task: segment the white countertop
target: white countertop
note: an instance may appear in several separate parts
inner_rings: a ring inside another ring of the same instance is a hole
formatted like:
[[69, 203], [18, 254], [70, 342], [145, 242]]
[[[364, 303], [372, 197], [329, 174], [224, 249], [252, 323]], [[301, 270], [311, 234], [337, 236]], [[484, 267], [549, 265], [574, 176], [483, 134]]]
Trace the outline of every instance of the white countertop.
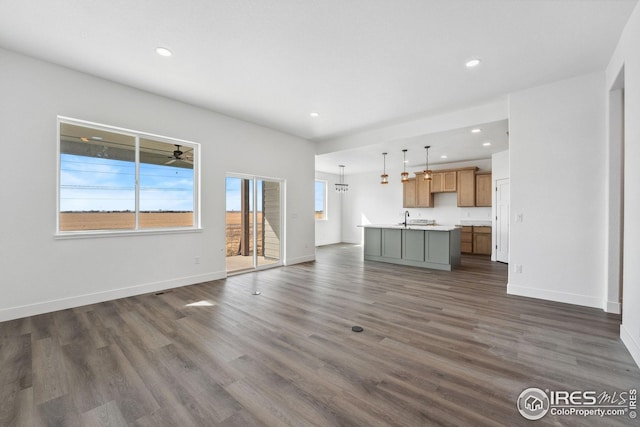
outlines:
[[401, 229], [416, 230], [439, 231], [453, 231], [459, 227], [447, 225], [432, 225], [428, 226], [408, 225], [406, 227], [402, 224], [366, 224], [364, 225], [358, 225], [358, 227], [371, 228]]
[[460, 226], [492, 226], [492, 221], [490, 220], [460, 220]]

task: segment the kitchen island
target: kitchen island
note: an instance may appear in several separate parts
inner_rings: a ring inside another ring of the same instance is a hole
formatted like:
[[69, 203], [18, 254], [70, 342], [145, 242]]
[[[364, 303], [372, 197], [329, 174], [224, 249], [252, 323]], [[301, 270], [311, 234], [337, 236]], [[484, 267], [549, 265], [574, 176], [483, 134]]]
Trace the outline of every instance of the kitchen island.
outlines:
[[460, 229], [454, 226], [413, 226], [382, 224], [361, 225], [364, 229], [364, 260], [386, 262], [417, 267], [451, 271], [452, 267], [460, 265]]

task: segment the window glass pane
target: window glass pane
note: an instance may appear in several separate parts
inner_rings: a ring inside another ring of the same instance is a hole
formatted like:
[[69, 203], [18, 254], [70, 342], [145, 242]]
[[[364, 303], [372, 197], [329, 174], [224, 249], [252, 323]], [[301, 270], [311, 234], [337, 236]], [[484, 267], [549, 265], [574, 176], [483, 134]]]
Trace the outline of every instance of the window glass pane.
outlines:
[[242, 193], [241, 189], [243, 180], [239, 178], [227, 177], [226, 180], [226, 257], [241, 255], [242, 228]]
[[140, 178], [139, 208], [140, 212], [139, 223], [140, 228], [177, 227], [190, 227], [194, 225], [194, 153], [192, 147], [164, 142], [150, 139], [140, 138], [140, 166], [139, 170]]
[[281, 245], [281, 209], [280, 182], [274, 181], [259, 180], [258, 183], [261, 184], [262, 192], [258, 193], [260, 197], [262, 209], [261, 224], [261, 230], [262, 250], [258, 259], [258, 265], [264, 265], [273, 264], [279, 262], [281, 257], [280, 251]]
[[315, 182], [315, 218], [319, 220], [325, 220], [327, 217], [326, 207], [327, 191], [326, 187], [327, 181], [317, 180]]
[[135, 229], [135, 137], [128, 135], [60, 122], [60, 231], [98, 230], [113, 229]]

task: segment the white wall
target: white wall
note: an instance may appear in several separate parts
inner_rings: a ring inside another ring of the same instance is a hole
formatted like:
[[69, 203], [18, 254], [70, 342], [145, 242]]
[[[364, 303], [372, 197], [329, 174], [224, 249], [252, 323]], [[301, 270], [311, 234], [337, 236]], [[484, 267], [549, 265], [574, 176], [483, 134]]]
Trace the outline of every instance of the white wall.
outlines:
[[[594, 73], [515, 93], [510, 96], [510, 183], [511, 197], [509, 293], [594, 307], [603, 308], [605, 252], [605, 219], [606, 159], [604, 73]], [[516, 265], [522, 265], [522, 274], [513, 273]], [[522, 223], [516, 220], [522, 214]]]
[[506, 150], [493, 154], [491, 160], [492, 168], [492, 180], [495, 181], [495, 180], [508, 178], [510, 177], [509, 166], [509, 152], [510, 151]]
[[[315, 245], [319, 246], [338, 243], [342, 243], [342, 199], [349, 197], [349, 192], [345, 193], [339, 193], [335, 191], [335, 185], [339, 180], [339, 175], [335, 174], [331, 174], [315, 171], [315, 179], [327, 181], [327, 220], [315, 220]], [[345, 182], [348, 183], [348, 181], [345, 176]]]
[[[368, 223], [397, 223], [403, 221], [403, 214], [405, 210], [410, 211], [410, 219], [435, 219], [437, 224], [446, 225], [454, 225], [459, 224], [461, 220], [478, 220], [489, 221], [491, 217], [491, 208], [486, 207], [470, 208], [457, 208], [457, 193], [435, 193], [434, 198], [434, 208], [413, 208], [407, 209], [402, 208], [403, 196], [403, 185], [400, 179], [401, 167], [392, 166], [386, 170], [389, 175], [389, 184], [385, 185], [380, 184], [380, 172], [349, 175], [350, 193], [343, 201], [343, 242], [362, 244], [363, 231], [356, 225]], [[435, 165], [430, 169], [435, 170], [474, 166], [479, 167], [479, 171], [491, 171], [491, 159], [485, 159], [476, 161], [453, 163], [445, 165]], [[408, 169], [411, 177], [414, 173], [422, 170]]]
[[[622, 307], [622, 315], [621, 338], [630, 351], [636, 362], [640, 366], [640, 287], [640, 223], [637, 216], [640, 211], [640, 155], [640, 95], [640, 6], [637, 5], [624, 30], [618, 45], [606, 70], [606, 83], [603, 91], [607, 96], [623, 66], [625, 75], [624, 90], [625, 117], [624, 128], [624, 248]], [[614, 174], [618, 171], [612, 170], [609, 174]]]
[[[0, 137], [6, 157], [0, 172], [1, 225], [0, 252], [1, 286], [0, 321], [23, 316], [218, 278], [225, 276], [225, 172], [234, 172], [286, 179], [286, 263], [292, 263], [314, 259], [314, 203], [313, 194], [314, 146], [308, 141], [198, 108], [0, 49]], [[198, 142], [202, 144], [202, 232], [64, 240], [54, 239], [56, 212], [56, 115], [70, 117]], [[200, 256], [200, 264], [195, 266], [195, 256]]]

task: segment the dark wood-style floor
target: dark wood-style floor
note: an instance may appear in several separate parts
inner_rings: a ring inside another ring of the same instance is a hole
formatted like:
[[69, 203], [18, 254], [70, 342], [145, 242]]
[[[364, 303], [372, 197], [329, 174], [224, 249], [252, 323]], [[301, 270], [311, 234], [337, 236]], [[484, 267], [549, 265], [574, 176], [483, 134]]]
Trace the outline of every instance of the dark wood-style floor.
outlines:
[[[362, 261], [361, 247], [336, 245], [317, 249], [317, 261], [176, 289], [160, 295], [144, 295], [0, 323], [0, 425], [5, 426], [337, 426], [526, 425], [516, 408], [516, 397], [525, 389], [620, 391], [640, 386], [640, 372], [619, 339], [619, 317], [598, 310], [506, 295], [506, 266], [476, 257], [463, 257], [463, 267], [450, 273]], [[638, 425], [627, 417], [599, 419], [545, 416], [537, 425]], [[362, 325], [364, 333], [351, 332], [351, 325]], [[256, 288], [263, 294], [252, 296]]]

